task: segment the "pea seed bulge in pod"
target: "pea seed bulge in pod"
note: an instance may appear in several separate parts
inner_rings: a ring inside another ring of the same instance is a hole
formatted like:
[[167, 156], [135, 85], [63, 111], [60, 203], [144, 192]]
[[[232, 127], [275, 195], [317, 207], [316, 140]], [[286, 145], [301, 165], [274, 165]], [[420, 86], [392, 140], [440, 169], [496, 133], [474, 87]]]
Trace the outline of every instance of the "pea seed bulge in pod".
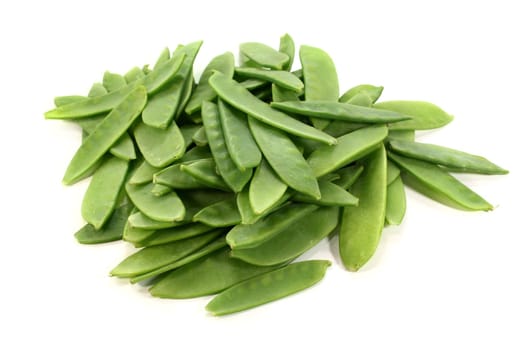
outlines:
[[17, 349], [57, 346], [67, 348], [224, 347], [232, 348], [281, 346], [310, 348], [351, 346], [365, 349], [402, 348], [524, 348], [521, 328], [525, 306], [522, 278], [524, 233], [520, 218], [525, 168], [520, 158], [520, 83], [525, 77], [519, 33], [525, 31], [516, 2], [503, 1], [498, 7], [441, 2], [293, 3], [268, 2], [253, 7], [237, 1], [177, 3], [73, 3], [55, 0], [45, 3], [0, 5], [5, 42], [3, 95], [5, 120], [2, 137], [5, 226], [4, 281], [1, 318], [8, 327], [0, 348]]

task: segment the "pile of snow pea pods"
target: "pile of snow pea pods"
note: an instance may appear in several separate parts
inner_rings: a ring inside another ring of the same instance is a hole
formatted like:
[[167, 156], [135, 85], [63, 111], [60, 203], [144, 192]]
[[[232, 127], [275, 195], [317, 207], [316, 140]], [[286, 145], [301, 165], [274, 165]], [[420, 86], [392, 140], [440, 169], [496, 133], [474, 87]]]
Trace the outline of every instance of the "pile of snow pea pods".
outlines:
[[123, 75], [107, 72], [91, 88], [86, 96], [63, 96], [55, 98], [56, 108], [45, 113], [46, 119], [61, 119], [78, 125], [82, 130], [82, 142], [66, 170], [63, 181], [68, 186], [89, 177], [90, 181], [82, 202], [81, 213], [87, 224], [74, 235], [81, 244], [92, 244], [123, 240], [141, 249], [125, 259], [111, 271], [111, 275], [149, 286], [152, 296], [179, 299], [218, 294], [205, 306], [213, 315], [223, 315], [251, 308], [308, 288], [322, 279], [331, 262], [324, 260], [294, 261], [324, 238], [338, 236], [340, 256], [345, 268], [351, 271], [358, 271], [374, 254], [384, 227], [401, 224], [406, 210], [405, 185], [443, 204], [464, 210], [491, 210], [493, 206], [450, 173], [507, 174], [506, 170], [481, 157], [442, 146], [415, 142], [415, 131], [439, 128], [452, 121], [452, 116], [431, 103], [418, 101], [378, 101], [384, 87], [358, 84], [341, 94], [335, 66], [330, 56], [321, 49], [304, 45], [299, 48], [298, 70], [292, 70], [296, 53], [294, 41], [288, 34], [281, 37], [278, 49], [256, 42], [241, 43], [238, 63], [231, 52], [226, 52], [212, 59], [195, 81], [194, 61], [202, 45], [200, 41], [178, 46], [173, 52], [165, 48], [154, 65], [133, 68]]

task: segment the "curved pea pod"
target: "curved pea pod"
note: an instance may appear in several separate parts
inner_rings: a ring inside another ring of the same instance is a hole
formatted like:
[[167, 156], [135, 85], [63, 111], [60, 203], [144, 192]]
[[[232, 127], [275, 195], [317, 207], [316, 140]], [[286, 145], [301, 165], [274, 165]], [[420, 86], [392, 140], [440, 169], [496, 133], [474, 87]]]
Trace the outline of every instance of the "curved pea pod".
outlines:
[[249, 188], [249, 200], [251, 207], [256, 214], [261, 214], [277, 203], [284, 195], [288, 187], [277, 175], [265, 160], [263, 159], [257, 168], [251, 181]]
[[141, 242], [141, 246], [155, 246], [182, 240], [206, 234], [212, 231], [224, 233], [224, 229], [215, 229], [212, 227], [199, 223], [192, 223], [188, 224], [171, 228], [155, 231], [155, 233], [146, 240]]
[[372, 151], [379, 146], [386, 137], [388, 132], [386, 126], [382, 125], [378, 125], [360, 129], [342, 136], [338, 138], [338, 144], [334, 146], [323, 146], [314, 151], [308, 158], [307, 161], [314, 173], [316, 177], [320, 177], [344, 166], [352, 162], [361, 158]]
[[[129, 84], [123, 88], [105, 95], [92, 97], [80, 102], [68, 104], [45, 113], [45, 119], [69, 119], [86, 117], [108, 112], [123, 104], [130, 94], [135, 92], [138, 87], [142, 86], [149, 95], [154, 94], [158, 89], [162, 88], [167, 81], [177, 72], [184, 59], [184, 55], [171, 59], [163, 64], [157, 69], [153, 71], [143, 79], [139, 80], [132, 84]], [[139, 103], [140, 99], [133, 99], [133, 103]]]
[[214, 227], [226, 227], [235, 225], [241, 223], [241, 217], [237, 208], [236, 202], [235, 198], [231, 198], [213, 204], [204, 208], [194, 215], [193, 221], [200, 222], [209, 226]]
[[54, 98], [54, 101], [55, 107], [58, 107], [72, 103], [76, 103], [87, 99], [88, 97], [77, 95], [67, 95], [65, 96], [58, 96]]
[[147, 183], [152, 182], [155, 173], [161, 171], [161, 168], [154, 167], [147, 162], [143, 161], [132, 174], [128, 182], [134, 185]]
[[345, 189], [346, 190], [352, 186], [362, 173], [365, 168], [361, 165], [354, 165], [348, 167], [342, 168], [337, 171], [340, 177], [339, 179], [332, 181], [337, 185]]
[[275, 84], [286, 89], [288, 89], [299, 94], [303, 92], [304, 86], [303, 82], [293, 74], [287, 71], [275, 71], [262, 69], [258, 68], [244, 67], [235, 68], [235, 73], [242, 77], [253, 78], [262, 80], [270, 82]]
[[103, 80], [102, 83], [105, 89], [109, 92], [115, 91], [120, 89], [126, 86], [127, 84], [126, 80], [125, 79], [122, 75], [106, 71], [103, 76]]
[[315, 116], [318, 118], [322, 118], [347, 121], [351, 122], [374, 123], [388, 123], [410, 119], [410, 116], [391, 111], [359, 106], [346, 103], [336, 102], [314, 101], [289, 101], [285, 102], [271, 102], [272, 108], [276, 108], [283, 111], [306, 116]]
[[185, 215], [185, 208], [181, 200], [175, 192], [171, 192], [163, 196], [158, 197], [152, 194], [151, 191], [154, 185], [153, 183], [149, 183], [140, 185], [132, 185], [128, 183], [126, 185], [126, 191], [130, 199], [139, 210], [147, 216], [155, 220], [168, 222], [175, 221], [181, 221]]
[[102, 164], [95, 172], [85, 193], [82, 204], [81, 211], [82, 216], [86, 221], [94, 226], [97, 230], [101, 228], [109, 218], [117, 204], [118, 198], [129, 167], [129, 162], [114, 157], [110, 157], [102, 163]]
[[219, 99], [218, 106], [220, 121], [224, 136], [226, 146], [232, 161], [234, 162], [238, 169], [242, 171], [248, 168], [256, 167], [261, 161], [262, 155], [249, 129], [246, 114], [232, 108]]
[[202, 159], [189, 163], [181, 164], [180, 169], [187, 174], [191, 175], [193, 177], [199, 182], [204, 185], [208, 187], [225, 191], [231, 191], [231, 190], [220, 175], [216, 172], [217, 165], [213, 159]]
[[318, 199], [302, 194], [298, 193], [293, 196], [293, 200], [300, 202], [311, 203], [316, 204], [322, 206], [347, 206], [351, 205], [353, 206], [358, 205], [359, 199], [347, 191], [343, 188], [331, 182], [327, 181], [319, 181], [319, 186], [321, 195], [322, 196]]
[[248, 183], [251, 177], [252, 173], [251, 169], [242, 171], [237, 168], [228, 151], [225, 139], [219, 117], [219, 111], [216, 105], [211, 102], [204, 101], [202, 105], [202, 116], [205, 129], [211, 151], [219, 172], [225, 183], [235, 192], [240, 192], [244, 186]]
[[317, 244], [334, 230], [338, 224], [339, 218], [339, 208], [335, 207], [324, 207], [316, 210], [282, 231], [268, 240], [253, 248], [241, 249], [235, 249], [231, 251], [231, 256], [252, 264], [262, 266], [268, 266], [280, 264], [290, 261], [302, 254]]
[[493, 209], [492, 205], [485, 200], [454, 177], [438, 166], [427, 162], [404, 157], [389, 152], [389, 158], [393, 161], [400, 167], [402, 171], [401, 175], [405, 184], [428, 197], [451, 207], [464, 210], [479, 210], [488, 211]]
[[365, 95], [370, 97], [372, 104], [376, 102], [382, 94], [383, 90], [383, 86], [377, 86], [366, 84], [361, 84], [363, 85], [358, 85], [349, 89], [339, 98], [339, 102], [348, 103], [352, 103], [351, 101], [360, 95]]
[[116, 266], [110, 273], [110, 275], [120, 277], [131, 277], [143, 274], [148, 272], [154, 270], [178, 260], [190, 254], [209, 243], [217, 237], [218, 233], [215, 232], [179, 241], [155, 246], [147, 247], [129, 256]]
[[65, 173], [63, 180], [64, 184], [71, 184], [79, 180], [111, 147], [126, 131], [139, 116], [146, 103], [147, 99], [146, 90], [142, 87], [137, 87], [127, 96], [125, 100], [108, 114], [108, 115], [84, 141], [73, 157]]
[[283, 65], [282, 69], [288, 71], [290, 71], [292, 67], [294, 61], [295, 51], [295, 44], [292, 38], [289, 34], [284, 34], [280, 39], [279, 52], [284, 53], [287, 57], [288, 55], [289, 61], [285, 64]]
[[215, 71], [219, 71], [227, 77], [232, 79], [234, 71], [234, 58], [232, 52], [227, 52], [218, 56], [217, 56], [211, 60], [204, 70], [199, 80], [199, 82], [190, 99], [185, 109], [186, 114], [192, 114], [200, 110], [203, 101], [211, 101], [216, 98], [216, 94], [212, 87], [210, 86], [208, 81], [214, 72]]
[[[206, 256], [214, 252], [227, 246], [223, 236], [218, 238], [206, 245], [190, 254], [180, 259], [156, 269], [143, 274], [132, 277], [130, 280], [131, 283], [137, 283], [149, 279], [156, 277], [162, 274], [181, 267], [201, 258]], [[215, 232], [215, 234], [220, 235], [222, 232]]]
[[387, 185], [389, 185], [400, 176], [400, 170], [392, 161], [388, 160], [387, 163]]
[[347, 122], [339, 120], [333, 120], [323, 131], [335, 137], [340, 137], [353, 131], [367, 127], [371, 125], [362, 123]]
[[116, 209], [104, 226], [97, 230], [93, 225], [87, 224], [78, 231], [74, 235], [78, 242], [82, 244], [96, 244], [110, 242], [122, 239], [124, 228], [126, 224], [128, 216], [134, 206], [130, 204], [124, 204]]
[[405, 214], [406, 210], [406, 196], [403, 183], [401, 177], [398, 176], [392, 183], [388, 184], [387, 189], [387, 197], [385, 217], [385, 222], [390, 225], [397, 225], [401, 224]]
[[235, 108], [262, 122], [289, 133], [297, 136], [315, 140], [329, 144], [335, 144], [336, 140], [329, 135], [297, 120], [281, 112], [271, 108], [270, 106], [253, 95], [246, 89], [230, 78], [218, 72], [210, 76], [209, 83], [216, 92], [219, 97]]
[[283, 230], [287, 227], [295, 224], [301, 219], [318, 208], [316, 205], [308, 204], [290, 204], [285, 206], [281, 209], [272, 213], [253, 224], [249, 225], [238, 225], [229, 231], [226, 237], [228, 243], [232, 249], [241, 249], [254, 247], [269, 239]]
[[170, 272], [151, 287], [149, 292], [154, 296], [164, 298], [182, 299], [214, 294], [240, 282], [269, 271], [276, 269], [276, 267], [268, 267], [256, 266], [244, 262], [238, 259], [230, 258], [230, 249], [223, 249], [202, 259], [197, 260], [176, 270]]
[[156, 230], [174, 227], [179, 226], [183, 224], [182, 222], [172, 221], [160, 221], [154, 220], [148, 217], [138, 210], [137, 212], [131, 214], [128, 219], [128, 222], [131, 227], [146, 230]]
[[390, 124], [389, 127], [392, 130], [424, 130], [438, 128], [444, 126], [453, 120], [453, 116], [447, 113], [437, 106], [428, 102], [418, 101], [384, 101], [386, 102], [375, 103], [374, 108], [396, 112], [410, 116], [412, 119]]
[[145, 75], [142, 69], [136, 66], [132, 68], [124, 75], [124, 76], [126, 83], [129, 84], [141, 79], [142, 79], [146, 76]]
[[153, 166], [160, 168], [170, 164], [174, 161], [182, 157], [185, 151], [185, 141], [176, 123], [172, 122], [168, 128], [164, 129], [155, 128], [142, 123], [139, 123], [134, 130], [134, 135], [138, 146], [146, 161]]
[[386, 176], [387, 159], [385, 148], [382, 146], [364, 160], [364, 171], [352, 188], [353, 193], [359, 198], [359, 205], [355, 207], [348, 206], [343, 209], [340, 231], [339, 232], [339, 250], [344, 266], [351, 271], [358, 271], [373, 255], [379, 242], [384, 225], [387, 195]]
[[206, 305], [206, 309], [214, 315], [218, 316], [246, 310], [287, 296], [305, 289], [312, 286], [318, 282], [324, 277], [326, 270], [331, 264], [328, 260], [311, 260], [291, 264], [287, 266], [271, 272], [268, 272], [233, 286], [227, 289], [216, 296]]
[[[305, 86], [305, 101], [338, 101], [339, 95], [339, 82], [335, 66], [330, 56], [324, 51], [318, 48], [302, 45], [299, 51], [299, 55], [302, 67], [303, 79]], [[315, 118], [310, 118], [316, 128], [323, 129], [330, 123], [328, 121]]]
[[397, 140], [414, 141], [415, 139], [415, 130], [390, 130], [389, 128], [388, 138], [389, 142], [391, 140]]
[[287, 55], [276, 50], [264, 44], [255, 42], [247, 42], [240, 45], [240, 53], [244, 56], [258, 65], [264, 67], [272, 69], [280, 70], [291, 60]]
[[406, 157], [417, 159], [440, 165], [459, 170], [463, 172], [470, 172], [490, 175], [495, 174], [507, 174], [509, 171], [500, 167], [483, 157], [471, 154], [457, 150], [441, 146], [430, 144], [399, 140], [391, 140], [389, 144], [392, 151]]

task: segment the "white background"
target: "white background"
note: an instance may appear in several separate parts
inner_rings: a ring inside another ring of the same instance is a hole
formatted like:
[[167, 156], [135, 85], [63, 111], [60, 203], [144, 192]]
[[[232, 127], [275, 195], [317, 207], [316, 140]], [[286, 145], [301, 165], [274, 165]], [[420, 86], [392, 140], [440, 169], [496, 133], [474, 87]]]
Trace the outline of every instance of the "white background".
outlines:
[[[525, 302], [524, 273], [525, 263], [523, 122], [525, 118], [524, 102], [525, 58], [523, 51], [525, 27], [520, 1], [314, 1], [310, 2], [262, 1], [142, 1], [117, 2], [93, 1], [4, 1], [0, 6], [1, 127], [1, 228], [0, 349], [66, 348], [71, 349], [180, 349], [184, 348], [251, 349], [341, 348], [358, 349], [524, 349]], [[201, 39], [205, 42], [194, 66], [199, 74], [210, 58], [227, 50], [237, 53], [238, 43], [257, 40], [276, 47], [281, 34], [290, 33], [297, 43], [318, 46], [330, 53], [337, 65], [342, 92], [353, 85], [366, 83], [386, 86], [382, 99], [417, 99], [435, 102], [456, 117], [445, 129], [422, 134], [420, 139], [484, 155], [512, 172], [508, 176], [460, 176], [468, 184], [497, 207], [492, 213], [471, 213], [452, 210], [409, 191], [407, 216], [400, 227], [386, 229], [375, 257], [358, 273], [345, 272], [334, 254], [334, 243], [324, 243], [307, 254], [306, 258], [328, 258], [335, 262], [320, 285], [297, 295], [254, 310], [222, 318], [211, 317], [203, 309], [209, 298], [180, 301], [153, 299], [144, 288], [108, 277], [108, 271], [133, 250], [123, 243], [94, 246], [77, 245], [72, 235], [82, 224], [80, 205], [86, 182], [72, 187], [61, 186], [62, 175], [81, 138], [77, 129], [60, 121], [45, 121], [42, 113], [51, 108], [54, 95], [85, 94], [93, 81], [100, 80], [105, 70], [123, 73], [136, 64], [153, 63], [162, 48]]]

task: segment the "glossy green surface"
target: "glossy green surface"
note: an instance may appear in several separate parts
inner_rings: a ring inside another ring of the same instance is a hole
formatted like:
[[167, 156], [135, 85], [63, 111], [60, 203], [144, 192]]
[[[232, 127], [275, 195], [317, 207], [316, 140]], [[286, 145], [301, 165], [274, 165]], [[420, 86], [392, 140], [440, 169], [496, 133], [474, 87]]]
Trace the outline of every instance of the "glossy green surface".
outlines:
[[127, 84], [126, 80], [125, 79], [122, 75], [106, 71], [103, 76], [103, 78], [102, 83], [104, 87], [108, 92], [112, 92], [120, 89], [126, 86]]
[[193, 221], [200, 222], [209, 226], [214, 227], [226, 227], [235, 225], [241, 223], [241, 217], [239, 212], [237, 208], [236, 201], [234, 197], [213, 204], [204, 208], [194, 215]]
[[382, 94], [383, 90], [383, 86], [376, 86], [367, 84], [363, 84], [351, 88], [344, 93], [339, 99], [339, 102], [348, 103], [352, 103], [353, 99], [355, 103], [355, 98], [360, 95], [365, 95], [369, 97], [372, 104], [376, 102]]
[[260, 66], [278, 70], [282, 69], [291, 60], [287, 55], [276, 50], [264, 44], [255, 42], [247, 42], [240, 45], [240, 53], [255, 63]]
[[298, 193], [293, 196], [292, 199], [298, 202], [311, 203], [316, 204], [322, 206], [347, 206], [351, 205], [354, 206], [358, 205], [359, 199], [347, 191], [343, 188], [331, 182], [327, 181], [319, 181], [319, 185], [321, 196], [320, 198], [313, 198], [313, 197]]
[[411, 117], [412, 119], [400, 122], [394, 123], [388, 126], [392, 130], [422, 130], [438, 128], [446, 125], [453, 120], [453, 116], [447, 113], [437, 106], [428, 102], [418, 101], [386, 101], [384, 102], [376, 103], [373, 108], [397, 112]]
[[286, 64], [283, 65], [282, 69], [285, 70], [290, 71], [293, 65], [295, 53], [295, 44], [292, 38], [289, 34], [284, 34], [280, 39], [279, 51], [287, 56], [288, 56], [289, 60]]
[[274, 205], [282, 198], [288, 187], [278, 176], [273, 170], [264, 158], [261, 163], [257, 168], [251, 181], [249, 188], [249, 200], [251, 207], [256, 214], [261, 214]]
[[302, 93], [304, 89], [304, 85], [302, 81], [293, 74], [287, 71], [275, 71], [257, 68], [245, 67], [239, 67], [235, 69], [235, 73], [239, 76], [243, 77], [259, 79], [265, 81], [273, 83], [283, 88], [291, 90], [297, 93]]
[[133, 185], [128, 183], [126, 186], [126, 191], [130, 199], [134, 204], [142, 213], [151, 218], [158, 221], [164, 221], [168, 222], [177, 221], [181, 221], [185, 215], [185, 208], [181, 200], [175, 192], [171, 192], [162, 196], [156, 196], [151, 192], [154, 185], [153, 183], [149, 183], [138, 185]]
[[94, 244], [105, 243], [115, 241], [122, 239], [124, 227], [126, 224], [128, 216], [134, 206], [128, 203], [117, 208], [103, 227], [97, 230], [93, 225], [87, 224], [74, 234], [77, 241], [82, 244]]
[[161, 129], [149, 126], [143, 123], [140, 123], [135, 127], [134, 132], [135, 139], [139, 149], [147, 162], [154, 167], [160, 168], [168, 165], [182, 157], [185, 151], [185, 141], [179, 128], [176, 123], [172, 122], [166, 129]]
[[212, 159], [207, 158], [194, 161], [189, 163], [181, 164], [180, 169], [187, 174], [191, 176], [200, 183], [205, 186], [216, 189], [227, 191], [231, 191], [231, 190], [224, 180], [217, 172], [217, 166], [216, 162]]
[[404, 187], [402, 179], [398, 176], [394, 181], [388, 184], [387, 191], [387, 197], [385, 217], [385, 222], [390, 225], [397, 225], [401, 224], [405, 214], [406, 210], [406, 196]]

